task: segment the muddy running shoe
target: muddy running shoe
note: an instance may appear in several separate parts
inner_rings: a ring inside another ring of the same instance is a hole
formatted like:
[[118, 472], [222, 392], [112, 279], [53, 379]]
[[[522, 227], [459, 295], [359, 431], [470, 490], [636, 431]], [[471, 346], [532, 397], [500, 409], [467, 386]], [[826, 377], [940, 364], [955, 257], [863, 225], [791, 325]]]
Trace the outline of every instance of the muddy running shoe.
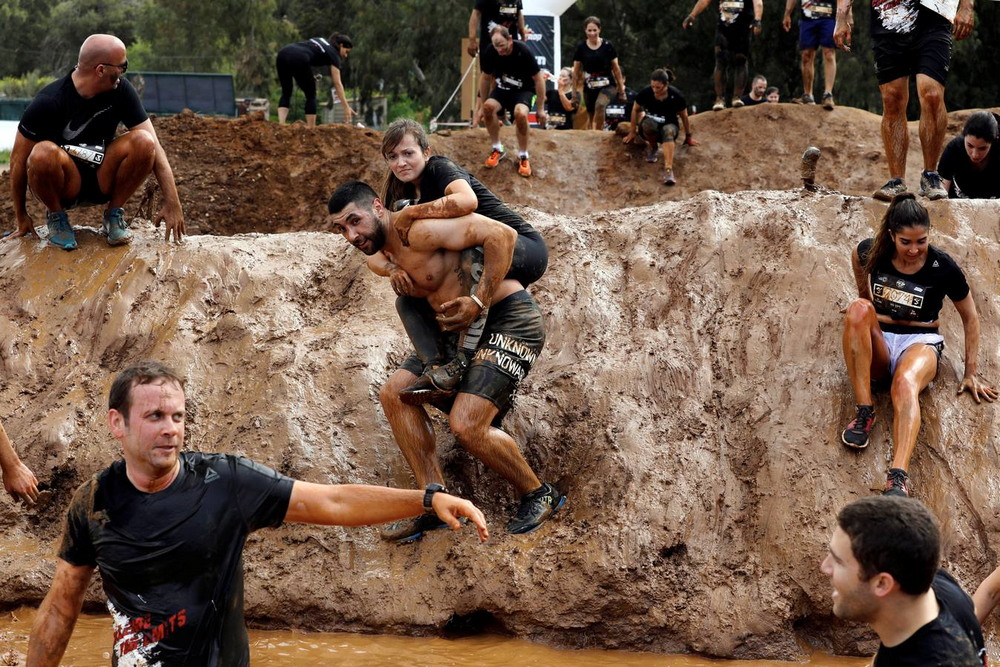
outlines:
[[540, 488], [526, 494], [522, 498], [518, 509], [514, 517], [506, 524], [506, 532], [512, 534], [524, 534], [532, 532], [548, 519], [555, 515], [565, 502], [566, 498], [557, 491], [555, 487], [548, 483], [544, 483]]
[[132, 238], [132, 233], [127, 229], [127, 224], [124, 219], [124, 210], [119, 207], [106, 210], [103, 217], [102, 227], [107, 239], [108, 245], [115, 246], [129, 243]]
[[908, 192], [906, 186], [901, 178], [893, 178], [880, 188], [873, 193], [873, 198], [883, 201], [891, 201], [897, 195]]
[[528, 157], [522, 155], [519, 159], [518, 171], [519, 175], [526, 178], [532, 176], [532, 171], [530, 166]]
[[923, 171], [921, 175], [919, 194], [931, 200], [938, 200], [947, 198], [948, 194], [942, 186], [940, 177], [937, 171]]
[[501, 160], [505, 159], [506, 153], [502, 146], [498, 149], [494, 147], [485, 162], [485, 166], [488, 168], [493, 168], [497, 166]]
[[910, 495], [908, 484], [909, 480], [908, 475], [906, 471], [898, 468], [890, 468], [887, 475], [886, 487], [882, 494], [886, 496], [894, 496], [909, 497]]
[[828, 92], [823, 94], [822, 100], [822, 104], [823, 108], [829, 110], [834, 110], [835, 106], [832, 94]]
[[731, 107], [734, 108], [739, 108], [743, 106], [744, 106], [744, 104], [740, 98], [734, 97], [731, 102]]
[[717, 98], [714, 103], [712, 109], [714, 111], [722, 111], [725, 107], [724, 101], [720, 98]]
[[821, 155], [821, 149], [811, 146], [806, 149], [802, 156], [800, 166], [800, 172], [804, 187], [808, 189], [814, 189], [816, 167]]
[[811, 94], [804, 94], [796, 100], [796, 103], [807, 105], [815, 105], [815, 100]]
[[857, 414], [854, 420], [849, 423], [847, 427], [842, 433], [842, 441], [846, 446], [858, 449], [864, 449], [868, 444], [870, 433], [875, 422], [875, 418], [873, 406], [862, 405], [857, 407]]
[[645, 161], [648, 163], [655, 163], [657, 160], [658, 148], [653, 147], [645, 153]]
[[432, 367], [428, 370], [412, 385], [400, 391], [400, 398], [406, 405], [419, 405], [453, 397], [469, 365], [468, 353], [460, 350], [451, 361], [443, 365]]
[[674, 176], [672, 169], [666, 169], [663, 181], [664, 185], [668, 186], [672, 186], [676, 184], [676, 179]]
[[385, 525], [380, 532], [381, 539], [399, 543], [408, 543], [419, 539], [427, 532], [449, 527], [434, 514], [425, 514], [417, 517], [397, 521]]
[[77, 248], [77, 244], [73, 230], [69, 222], [67, 213], [63, 211], [51, 212], [47, 214], [48, 242], [67, 251]]

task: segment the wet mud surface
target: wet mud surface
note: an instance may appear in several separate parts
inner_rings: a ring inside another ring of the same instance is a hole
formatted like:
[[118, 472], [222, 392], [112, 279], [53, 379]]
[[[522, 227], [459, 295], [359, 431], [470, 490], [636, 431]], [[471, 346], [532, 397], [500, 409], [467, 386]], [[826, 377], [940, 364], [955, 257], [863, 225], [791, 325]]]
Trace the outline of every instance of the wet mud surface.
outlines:
[[[247, 547], [247, 615], [255, 627], [439, 635], [456, 628], [497, 632], [559, 646], [702, 654], [733, 658], [800, 659], [811, 645], [843, 654], [871, 654], [873, 635], [831, 618], [828, 581], [817, 571], [839, 506], [881, 487], [891, 447], [889, 397], [879, 395], [872, 444], [860, 455], [838, 444], [854, 406], [840, 356], [840, 310], [854, 294], [848, 254], [857, 241], [870, 235], [885, 206], [862, 196], [886, 180], [876, 115], [780, 105], [694, 116], [699, 147], [678, 151], [678, 188], [663, 189], [655, 166], [611, 134], [534, 132], [530, 181], [507, 169], [483, 170], [485, 131], [458, 132], [431, 140], [434, 150], [458, 159], [518, 209], [547, 237], [551, 268], [532, 290], [548, 320], [548, 341], [505, 424], [536, 470], [570, 496], [558, 519], [530, 536], [504, 536], [501, 527], [516, 506], [509, 487], [459, 449], [438, 418], [438, 445], [451, 487], [481, 505], [493, 527], [491, 542], [479, 546], [471, 532], [431, 534], [414, 546], [387, 546], [373, 530], [288, 526], [252, 534]], [[378, 404], [376, 391], [408, 351], [388, 282], [369, 274], [359, 253], [325, 229], [325, 201], [334, 185], [352, 177], [377, 182], [383, 173], [378, 133], [356, 128], [306, 128], [184, 116], [156, 121], [176, 174], [193, 235], [182, 245], [163, 245], [151, 223], [138, 221], [130, 247], [108, 248], [94, 230], [98, 212], [74, 216], [81, 248], [69, 254], [30, 239], [0, 244], [0, 416], [20, 453], [47, 488], [38, 506], [25, 512], [0, 499], [0, 609], [39, 604], [55, 567], [51, 555], [71, 490], [120, 453], [105, 424], [106, 396], [113, 374], [130, 361], [153, 356], [171, 363], [188, 377], [190, 449], [239, 452], [305, 481], [413, 484]], [[946, 564], [970, 590], [995, 566], [1000, 528], [997, 408], [955, 394], [963, 369], [961, 319], [946, 305], [941, 329], [947, 344], [936, 384], [922, 398], [923, 422], [911, 471], [915, 493], [933, 508], [943, 525]], [[930, 202], [935, 242], [967, 271], [982, 322], [980, 375], [998, 383], [1000, 202]], [[810, 194], [799, 189], [799, 158], [809, 143], [823, 148], [816, 181], [830, 189]], [[9, 199], [2, 195], [0, 221], [12, 228]], [[88, 610], [102, 608], [96, 583], [87, 598]], [[957, 112], [948, 123], [953, 132], [968, 112]], [[915, 187], [919, 164], [908, 171]]]

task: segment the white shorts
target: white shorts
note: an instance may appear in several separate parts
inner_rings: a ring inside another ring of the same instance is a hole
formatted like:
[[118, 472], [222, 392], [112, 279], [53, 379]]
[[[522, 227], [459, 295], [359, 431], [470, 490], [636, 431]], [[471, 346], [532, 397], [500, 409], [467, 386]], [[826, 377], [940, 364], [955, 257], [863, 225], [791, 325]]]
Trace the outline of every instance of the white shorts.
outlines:
[[940, 334], [934, 333], [898, 334], [882, 331], [883, 336], [889, 348], [890, 364], [890, 375], [894, 374], [899, 359], [906, 350], [913, 345], [926, 344], [934, 347], [939, 361], [943, 350], [943, 338]]

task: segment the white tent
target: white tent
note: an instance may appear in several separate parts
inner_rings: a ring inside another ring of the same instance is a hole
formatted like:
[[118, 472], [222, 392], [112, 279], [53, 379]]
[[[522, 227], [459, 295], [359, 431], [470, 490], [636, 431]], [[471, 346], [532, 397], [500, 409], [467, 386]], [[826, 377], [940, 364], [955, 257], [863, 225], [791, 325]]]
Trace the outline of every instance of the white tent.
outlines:
[[[551, 63], [546, 63], [545, 68], [556, 75], [561, 67], [561, 29], [559, 17], [570, 7], [574, 4], [575, 0], [523, 0], [523, 11], [526, 21], [530, 26], [532, 22], [532, 17], [548, 17], [552, 24], [552, 42], [539, 47], [547, 53], [551, 53]], [[548, 30], [542, 29], [537, 32], [539, 37]]]

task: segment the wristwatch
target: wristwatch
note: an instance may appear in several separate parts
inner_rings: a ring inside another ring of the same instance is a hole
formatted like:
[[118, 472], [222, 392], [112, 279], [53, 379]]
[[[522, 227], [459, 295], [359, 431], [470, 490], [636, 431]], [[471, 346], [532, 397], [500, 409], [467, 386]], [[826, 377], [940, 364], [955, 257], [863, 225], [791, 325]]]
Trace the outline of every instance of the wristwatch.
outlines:
[[435, 493], [442, 492], [447, 493], [447, 489], [443, 485], [435, 483], [431, 483], [427, 485], [423, 499], [424, 512], [433, 512], [432, 500]]

